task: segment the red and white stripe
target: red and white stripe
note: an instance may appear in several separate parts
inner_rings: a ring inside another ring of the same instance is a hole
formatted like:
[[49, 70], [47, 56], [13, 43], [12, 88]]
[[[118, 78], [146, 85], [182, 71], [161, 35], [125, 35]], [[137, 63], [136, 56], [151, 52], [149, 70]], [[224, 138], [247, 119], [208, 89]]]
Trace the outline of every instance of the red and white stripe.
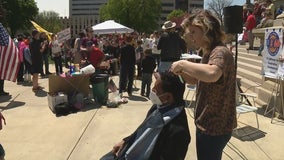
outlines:
[[13, 40], [9, 37], [9, 44], [6, 46], [1, 46], [0, 44], [0, 79], [5, 80], [7, 80], [15, 82], [17, 78], [17, 74], [19, 69], [19, 58], [18, 49], [15, 44]]

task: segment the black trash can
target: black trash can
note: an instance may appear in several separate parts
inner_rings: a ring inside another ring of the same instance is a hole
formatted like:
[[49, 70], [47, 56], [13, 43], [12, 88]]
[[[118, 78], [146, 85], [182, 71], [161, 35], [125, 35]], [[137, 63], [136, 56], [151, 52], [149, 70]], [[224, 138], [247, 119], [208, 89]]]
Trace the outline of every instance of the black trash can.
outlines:
[[96, 74], [92, 76], [90, 80], [92, 85], [93, 96], [94, 100], [100, 103], [101, 104], [105, 105], [107, 104], [108, 96], [108, 89], [109, 75], [107, 74]]

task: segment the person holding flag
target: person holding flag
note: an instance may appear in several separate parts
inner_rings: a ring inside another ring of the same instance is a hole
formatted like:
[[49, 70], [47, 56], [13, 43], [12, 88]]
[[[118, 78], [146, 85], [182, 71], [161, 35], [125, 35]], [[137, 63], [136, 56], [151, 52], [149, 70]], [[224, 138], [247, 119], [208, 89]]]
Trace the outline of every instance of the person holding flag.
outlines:
[[[4, 80], [7, 80], [15, 82], [17, 77], [17, 73], [19, 69], [19, 60], [18, 51], [17, 47], [1, 23], [0, 24], [0, 96], [4, 96], [9, 95], [9, 93], [4, 91]], [[6, 122], [4, 117], [1, 112], [3, 111], [0, 108], [0, 130], [2, 130], [2, 121], [5, 126]], [[0, 145], [0, 160], [4, 159], [5, 156], [5, 152], [1, 144]]]
[[10, 95], [9, 94], [9, 93], [4, 91], [4, 80], [7, 80], [15, 82], [17, 77], [17, 75], [19, 68], [19, 58], [18, 49], [13, 40], [9, 35], [3, 26], [1, 22], [0, 24], [0, 96]]
[[9, 95], [9, 93], [4, 91], [4, 80], [0, 80], [0, 96], [4, 96]]

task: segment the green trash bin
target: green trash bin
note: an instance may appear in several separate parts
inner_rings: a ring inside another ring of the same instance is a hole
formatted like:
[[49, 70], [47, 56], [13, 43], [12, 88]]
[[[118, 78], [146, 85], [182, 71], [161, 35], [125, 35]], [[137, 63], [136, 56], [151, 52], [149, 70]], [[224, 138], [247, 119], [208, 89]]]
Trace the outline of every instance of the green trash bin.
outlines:
[[105, 105], [107, 104], [108, 96], [108, 87], [109, 75], [107, 74], [96, 74], [95, 76], [91, 77], [91, 81], [93, 94], [93, 97], [95, 101], [101, 103], [99, 104]]

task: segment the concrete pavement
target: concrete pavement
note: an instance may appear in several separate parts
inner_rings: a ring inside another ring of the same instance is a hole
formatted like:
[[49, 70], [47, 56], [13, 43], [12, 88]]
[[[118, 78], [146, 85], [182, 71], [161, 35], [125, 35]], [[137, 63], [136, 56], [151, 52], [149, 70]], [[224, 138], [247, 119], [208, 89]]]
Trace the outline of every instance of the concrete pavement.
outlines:
[[[15, 83], [5, 81], [5, 90], [11, 94], [11, 97], [0, 97], [0, 108], [4, 110], [2, 114], [6, 117], [7, 124], [0, 132], [0, 142], [4, 147], [6, 151], [6, 159], [10, 160], [97, 160], [104, 154], [111, 150], [112, 146], [118, 142], [124, 137], [132, 133], [145, 117], [146, 113], [151, 106], [151, 102], [139, 95], [139, 91], [134, 92], [133, 96], [127, 104], [123, 104], [116, 108], [108, 108], [104, 106], [99, 106], [95, 104], [89, 104], [85, 110], [65, 116], [56, 117], [49, 109], [47, 104], [48, 78], [39, 80], [40, 85], [45, 87], [44, 91], [36, 94], [32, 91], [31, 86], [18, 85]], [[242, 160], [246, 159], [251, 160], [279, 160], [283, 159], [284, 155], [282, 147], [284, 143], [283, 132], [284, 134], [284, 125], [283, 121], [276, 119], [270, 124], [270, 117], [263, 115], [264, 109], [259, 108], [259, 114], [260, 130], [255, 135], [257, 136], [244, 137], [248, 139], [243, 141], [236, 137], [232, 137], [229, 144], [225, 148], [223, 156], [223, 160]], [[186, 160], [196, 159], [195, 140], [195, 127], [193, 121], [191, 108], [187, 108], [188, 119], [190, 127], [191, 137], [191, 141], [186, 158]], [[256, 126], [254, 113], [250, 113], [239, 116], [239, 128], [247, 125], [254, 127]], [[136, 86], [140, 89], [140, 81], [136, 80]], [[118, 84], [118, 77], [114, 77], [116, 84]], [[242, 129], [237, 133], [242, 134]]]

